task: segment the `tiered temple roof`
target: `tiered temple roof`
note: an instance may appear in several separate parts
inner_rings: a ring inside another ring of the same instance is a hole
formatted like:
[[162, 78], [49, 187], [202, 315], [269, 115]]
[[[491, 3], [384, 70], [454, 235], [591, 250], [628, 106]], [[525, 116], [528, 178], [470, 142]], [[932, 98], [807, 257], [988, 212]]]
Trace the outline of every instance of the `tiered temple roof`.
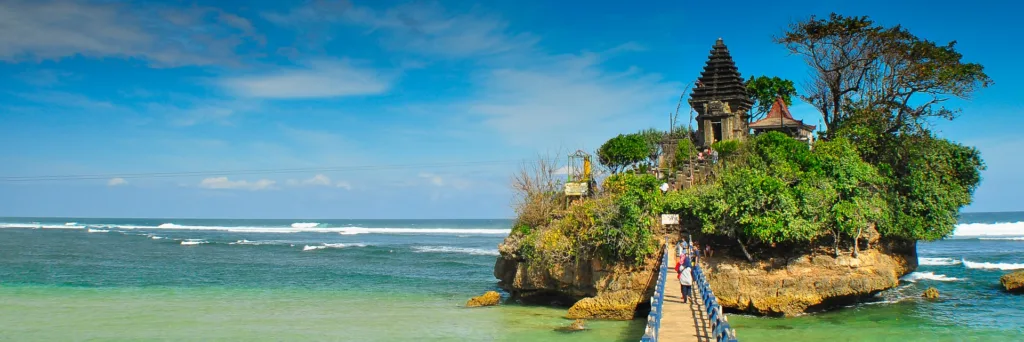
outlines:
[[689, 102], [693, 108], [697, 109], [700, 116], [709, 115], [715, 115], [715, 113], [704, 113], [702, 109], [703, 105], [712, 101], [721, 101], [728, 104], [733, 113], [745, 113], [752, 107], [753, 102], [746, 90], [745, 84], [723, 40], [719, 38], [711, 51], [707, 62], [695, 87], [692, 91]]

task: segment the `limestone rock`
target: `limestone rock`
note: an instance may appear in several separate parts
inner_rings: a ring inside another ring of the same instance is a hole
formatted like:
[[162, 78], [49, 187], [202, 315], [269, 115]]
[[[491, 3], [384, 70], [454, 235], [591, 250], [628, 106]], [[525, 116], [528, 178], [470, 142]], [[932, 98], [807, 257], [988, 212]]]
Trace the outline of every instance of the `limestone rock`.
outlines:
[[939, 293], [937, 289], [933, 287], [931, 287], [924, 291], [922, 295], [923, 298], [930, 299], [938, 299], [939, 297]]
[[856, 302], [898, 285], [900, 277], [917, 269], [915, 248], [903, 248], [898, 252], [874, 250], [862, 251], [855, 261], [848, 255], [839, 256], [821, 255], [805, 256], [789, 260], [771, 260], [753, 264], [743, 260], [719, 258], [711, 259], [707, 272], [710, 284], [721, 305], [728, 308], [755, 314], [777, 316], [793, 316]]
[[641, 300], [640, 294], [635, 291], [623, 290], [583, 299], [575, 303], [568, 311], [567, 317], [571, 319], [599, 319], [622, 320], [629, 320], [633, 319], [637, 306]]
[[594, 318], [630, 320], [634, 318], [638, 303], [653, 294], [655, 274], [661, 255], [653, 255], [641, 265], [601, 262], [597, 257], [563, 262], [539, 261], [545, 258], [539, 258], [532, 260], [525, 259], [513, 253], [511, 248], [506, 247], [517, 242], [511, 235], [499, 248], [500, 255], [495, 262], [494, 276], [499, 279], [498, 286], [511, 294], [511, 299], [524, 303], [546, 305], [573, 305], [569, 312], [569, 318]]
[[1020, 270], [1015, 272], [1004, 275], [999, 279], [1006, 291], [1020, 293], [1024, 293], [1024, 270]]
[[484, 294], [480, 296], [474, 297], [469, 300], [466, 305], [468, 307], [474, 307], [489, 306], [498, 305], [500, 301], [500, 294], [495, 291], [489, 291]]

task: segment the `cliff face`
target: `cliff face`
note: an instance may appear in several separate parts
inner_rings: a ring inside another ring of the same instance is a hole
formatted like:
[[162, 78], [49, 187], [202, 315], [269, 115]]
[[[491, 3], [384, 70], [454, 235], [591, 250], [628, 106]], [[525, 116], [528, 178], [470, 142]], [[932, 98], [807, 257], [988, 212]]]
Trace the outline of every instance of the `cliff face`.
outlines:
[[709, 263], [708, 277], [711, 286], [721, 305], [727, 308], [755, 314], [777, 316], [792, 316], [856, 302], [884, 290], [896, 287], [900, 277], [917, 268], [917, 258], [914, 246], [897, 250], [869, 250], [861, 252], [857, 259], [846, 254], [836, 257], [821, 255], [802, 256], [783, 261], [751, 263], [742, 260], [726, 258], [710, 258]]
[[529, 261], [518, 258], [506, 248], [498, 248], [501, 252], [495, 266], [494, 274], [499, 280], [499, 286], [510, 293], [514, 299], [529, 303], [564, 305], [572, 304], [567, 316], [571, 318], [628, 320], [634, 317], [638, 305], [644, 304], [653, 290], [658, 262], [657, 257], [651, 257], [644, 266], [616, 265], [606, 265], [596, 258], [578, 262], [552, 263]]

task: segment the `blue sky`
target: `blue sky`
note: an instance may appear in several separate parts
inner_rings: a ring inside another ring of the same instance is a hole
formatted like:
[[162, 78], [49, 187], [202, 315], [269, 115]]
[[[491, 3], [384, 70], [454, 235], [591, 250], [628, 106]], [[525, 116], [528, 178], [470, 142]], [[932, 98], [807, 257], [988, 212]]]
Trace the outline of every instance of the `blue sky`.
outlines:
[[[303, 218], [511, 218], [509, 179], [517, 164], [505, 162], [456, 167], [432, 167], [424, 164], [524, 160], [549, 151], [593, 150], [611, 135], [652, 127], [668, 128], [668, 116], [685, 85], [696, 79], [716, 38], [724, 38], [743, 76], [774, 75], [802, 82], [808, 74], [801, 60], [770, 40], [790, 22], [814, 14], [868, 15], [884, 25], [902, 24], [919, 36], [941, 42], [956, 40], [967, 61], [982, 63], [996, 84], [959, 103], [965, 113], [956, 121], [934, 123], [943, 136], [980, 148], [989, 167], [969, 211], [1023, 211], [1020, 151], [1024, 149], [1022, 72], [1018, 63], [1019, 9], [1003, 2], [869, 1], [724, 2], [680, 1], [653, 3], [550, 1], [487, 2], [204, 1], [132, 2], [102, 1], [15, 1], [0, 4], [0, 176], [77, 175], [395, 165], [409, 166], [377, 170], [151, 178], [132, 178], [39, 182], [0, 182], [0, 216]], [[791, 111], [811, 124], [819, 124], [818, 114], [808, 105], [796, 103]]]

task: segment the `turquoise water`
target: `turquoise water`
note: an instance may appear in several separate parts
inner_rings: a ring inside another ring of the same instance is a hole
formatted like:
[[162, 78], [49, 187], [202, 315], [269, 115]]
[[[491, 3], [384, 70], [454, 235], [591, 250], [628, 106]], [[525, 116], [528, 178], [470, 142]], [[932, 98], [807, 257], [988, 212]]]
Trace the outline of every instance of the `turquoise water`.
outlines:
[[[114, 219], [35, 218], [0, 218], [0, 340], [19, 341], [85, 340], [313, 340], [370, 341], [418, 340], [593, 341], [636, 341], [645, 322], [588, 322], [589, 331], [566, 334], [553, 329], [569, 324], [564, 309], [513, 305], [468, 309], [462, 307], [468, 298], [497, 288], [492, 272], [498, 245], [508, 232], [508, 220], [373, 221]], [[769, 319], [733, 315], [730, 319], [743, 341], [815, 340], [846, 341], [909, 341], [1020, 340], [1024, 333], [1024, 296], [1010, 296], [998, 290], [998, 277], [1009, 269], [1024, 268], [1024, 239], [1013, 240], [1013, 231], [1024, 237], [1024, 213], [966, 216], [960, 230], [973, 233], [1000, 232], [1001, 236], [963, 237], [918, 245], [923, 265], [896, 289], [881, 294], [877, 302], [828, 313], [788, 319]], [[936, 303], [916, 299], [927, 286], [937, 286], [944, 298]]]

